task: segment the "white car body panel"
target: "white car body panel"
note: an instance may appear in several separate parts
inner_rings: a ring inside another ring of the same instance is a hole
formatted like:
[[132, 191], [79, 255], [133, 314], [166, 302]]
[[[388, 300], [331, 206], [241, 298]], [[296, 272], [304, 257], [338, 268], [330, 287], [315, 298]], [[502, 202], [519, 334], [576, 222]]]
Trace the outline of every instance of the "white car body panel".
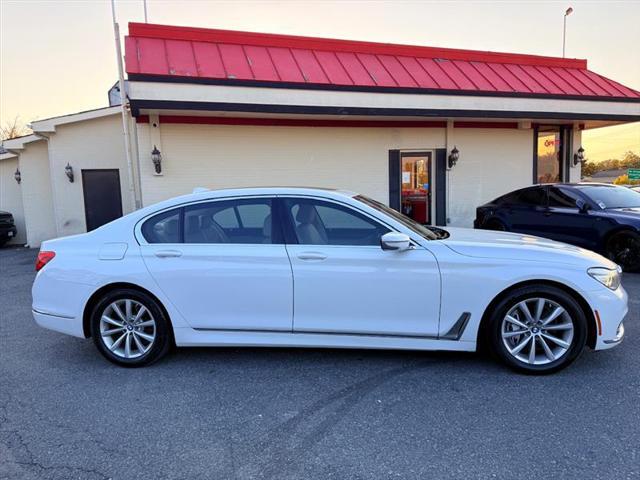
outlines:
[[386, 251], [377, 246], [287, 245], [295, 280], [295, 313], [294, 332], [319, 332], [437, 337], [438, 332], [440, 297], [440, 275], [437, 263], [431, 252], [421, 247], [404, 252]]
[[[139, 246], [146, 266], [160, 288], [182, 314], [190, 326], [197, 329], [260, 330], [292, 331], [293, 325], [293, 277], [285, 245], [219, 244], [153, 244]], [[180, 256], [157, 257], [164, 252], [178, 252]]]
[[[595, 349], [610, 348], [627, 310], [627, 294], [621, 286], [613, 292], [585, 273], [592, 267], [616, 268], [612, 262], [592, 252], [532, 236], [465, 229], [445, 228], [452, 235], [446, 240], [428, 240], [375, 209], [355, 200], [350, 192], [284, 187], [208, 191], [182, 196], [141, 209], [89, 233], [44, 242], [40, 250], [54, 250], [57, 256], [38, 273], [32, 287], [34, 318], [40, 326], [85, 338], [83, 323], [87, 302], [96, 291], [117, 283], [133, 284], [153, 294], [168, 312], [177, 346], [238, 345], [365, 348], [474, 351], [481, 318], [492, 300], [507, 288], [522, 282], [544, 280], [558, 283], [578, 293], [592, 309], [599, 311], [602, 325], [596, 340]], [[356, 208], [398, 232], [408, 234], [416, 248], [404, 251], [384, 251], [376, 247], [347, 247], [304, 245], [188, 244], [147, 244], [140, 232], [141, 221], [158, 212], [181, 205], [223, 198], [255, 196], [313, 196]], [[458, 339], [445, 338], [466, 314], [468, 318]], [[157, 251], [179, 249], [182, 256], [158, 258]], [[302, 260], [298, 257], [305, 252], [328, 256], [325, 260]]]

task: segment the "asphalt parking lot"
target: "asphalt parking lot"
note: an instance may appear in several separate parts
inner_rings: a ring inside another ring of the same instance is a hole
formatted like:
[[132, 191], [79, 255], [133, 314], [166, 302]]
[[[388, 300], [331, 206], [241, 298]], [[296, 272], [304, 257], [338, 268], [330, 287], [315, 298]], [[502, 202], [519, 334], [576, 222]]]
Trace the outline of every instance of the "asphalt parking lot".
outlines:
[[41, 329], [32, 320], [30, 310], [35, 250], [1, 249], [0, 262], [0, 478], [15, 479], [237, 479], [260, 478], [286, 479], [487, 478], [640, 478], [640, 275], [626, 275], [623, 282], [632, 299], [626, 338], [620, 347], [604, 352], [587, 351], [572, 367], [553, 376], [532, 377], [515, 374], [487, 358], [472, 354], [284, 349], [181, 349], [149, 368], [129, 370], [105, 362], [90, 342]]

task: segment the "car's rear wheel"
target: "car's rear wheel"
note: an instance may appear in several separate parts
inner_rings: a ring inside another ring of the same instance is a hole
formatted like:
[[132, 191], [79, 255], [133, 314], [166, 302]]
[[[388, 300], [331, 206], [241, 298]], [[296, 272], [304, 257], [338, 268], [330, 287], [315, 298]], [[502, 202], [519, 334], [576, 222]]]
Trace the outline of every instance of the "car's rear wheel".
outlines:
[[495, 219], [491, 219], [486, 222], [484, 229], [488, 230], [497, 231], [505, 231], [507, 230], [505, 224], [499, 220]]
[[640, 271], [640, 235], [635, 232], [629, 231], [625, 231], [614, 234], [607, 242], [606, 249], [607, 257], [622, 267], [625, 272], [633, 272]]
[[521, 372], [535, 374], [553, 373], [570, 365], [585, 348], [587, 333], [587, 325], [584, 313], [574, 298], [563, 290], [552, 286], [542, 285], [517, 288], [498, 303], [491, 314], [488, 332], [490, 345], [494, 354], [504, 363], [510, 367]]
[[161, 359], [167, 352], [172, 342], [171, 329], [167, 318], [162, 308], [154, 298], [144, 292], [132, 289], [119, 289], [107, 293], [99, 300], [93, 309], [90, 320], [92, 338], [98, 349], [108, 360], [119, 365], [129, 367], [135, 367], [147, 365]]

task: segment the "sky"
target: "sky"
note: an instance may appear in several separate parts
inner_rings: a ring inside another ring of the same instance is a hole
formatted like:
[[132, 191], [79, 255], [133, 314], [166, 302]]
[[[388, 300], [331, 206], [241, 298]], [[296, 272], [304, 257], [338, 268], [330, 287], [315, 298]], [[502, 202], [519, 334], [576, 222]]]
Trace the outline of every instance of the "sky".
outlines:
[[[567, 57], [588, 59], [590, 69], [640, 91], [640, 0], [559, 1], [470, 1], [380, 0], [376, 1], [300, 0], [276, 1], [147, 0], [148, 22], [155, 23], [328, 37], [396, 43], [557, 56], [562, 55], [562, 32], [564, 11], [571, 5], [575, 11], [567, 18]], [[17, 116], [25, 123], [38, 119], [95, 108], [107, 105], [107, 91], [118, 78], [110, 0], [0, 0], [0, 123], [4, 124]], [[619, 158], [629, 149], [640, 153], [640, 122], [617, 127], [603, 128], [585, 132], [583, 144], [588, 158], [592, 160]], [[117, 19], [124, 36], [129, 21], [144, 21], [143, 0], [116, 0]]]

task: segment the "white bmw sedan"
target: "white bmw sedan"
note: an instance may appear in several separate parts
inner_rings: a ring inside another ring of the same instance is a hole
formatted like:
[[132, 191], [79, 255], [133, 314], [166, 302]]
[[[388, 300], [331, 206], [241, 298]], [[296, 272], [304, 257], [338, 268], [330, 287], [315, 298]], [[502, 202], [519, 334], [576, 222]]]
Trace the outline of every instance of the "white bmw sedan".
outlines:
[[37, 274], [33, 287], [33, 316], [40, 326], [82, 338], [91, 338], [105, 358], [122, 366], [143, 366], [159, 359], [173, 346], [270, 346], [473, 351], [483, 345], [508, 366], [528, 373], [549, 373], [568, 366], [587, 346], [598, 351], [620, 344], [624, 334], [623, 320], [627, 312], [627, 294], [620, 284], [620, 270], [614, 263], [593, 252], [532, 236], [466, 229], [425, 227], [374, 200], [347, 192], [302, 188], [253, 188], [196, 192], [141, 209], [86, 234], [44, 242], [37, 260]]

